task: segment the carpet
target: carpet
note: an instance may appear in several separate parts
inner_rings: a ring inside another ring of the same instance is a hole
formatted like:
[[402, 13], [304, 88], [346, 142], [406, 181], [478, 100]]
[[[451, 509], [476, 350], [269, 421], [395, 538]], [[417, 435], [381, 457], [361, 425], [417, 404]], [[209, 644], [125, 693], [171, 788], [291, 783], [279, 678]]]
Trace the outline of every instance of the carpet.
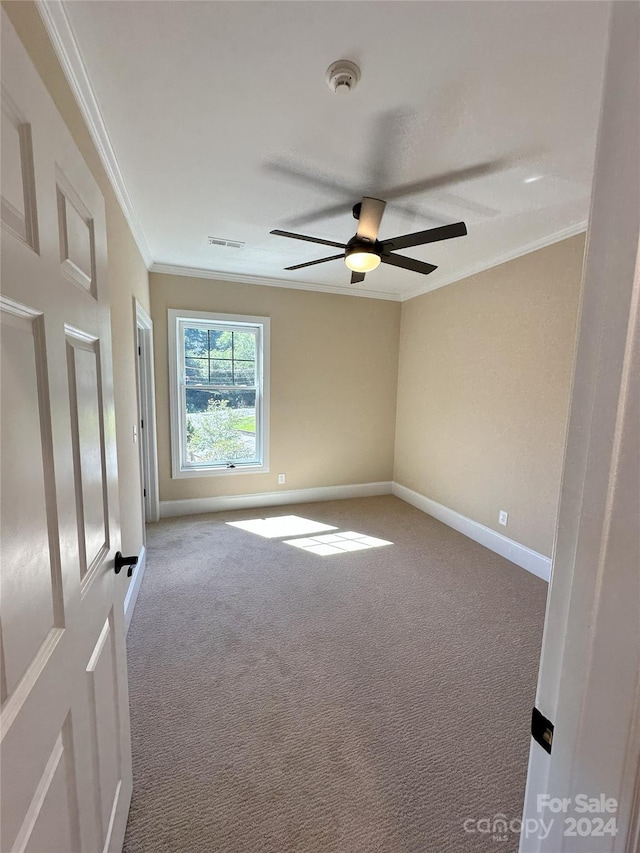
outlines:
[[[475, 822], [502, 813], [509, 819], [521, 816], [547, 585], [541, 580], [392, 496], [173, 518], [148, 527], [147, 567], [128, 639], [134, 790], [124, 849], [126, 853], [458, 853], [487, 850], [512, 853], [518, 849], [517, 834], [499, 844]], [[346, 532], [378, 537], [394, 544], [323, 556], [242, 530], [225, 522], [296, 514]]]

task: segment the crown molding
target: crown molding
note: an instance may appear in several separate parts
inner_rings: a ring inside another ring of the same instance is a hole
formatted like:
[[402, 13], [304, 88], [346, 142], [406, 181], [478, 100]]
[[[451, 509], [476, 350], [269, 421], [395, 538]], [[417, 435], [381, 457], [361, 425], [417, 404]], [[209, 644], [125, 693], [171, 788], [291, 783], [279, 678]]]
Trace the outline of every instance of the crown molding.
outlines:
[[455, 273], [442, 279], [430, 286], [426, 286], [401, 296], [400, 301], [404, 302], [453, 283], [458, 282], [477, 274], [551, 245], [577, 235], [586, 231], [588, 224], [586, 219], [544, 237], [523, 245], [514, 250], [505, 252], [497, 256], [489, 262], [484, 262]]
[[152, 262], [152, 255], [126, 185], [80, 51], [62, 0], [35, 0], [35, 4], [91, 136], [114, 192], [123, 212], [144, 262], [148, 269]]
[[235, 282], [258, 285], [302, 290], [347, 296], [354, 296], [392, 301], [401, 301], [402, 297], [398, 293], [360, 289], [348, 286], [345, 287], [256, 276], [162, 263], [153, 262], [149, 268], [150, 272], [180, 276], [210, 279], [220, 281]]

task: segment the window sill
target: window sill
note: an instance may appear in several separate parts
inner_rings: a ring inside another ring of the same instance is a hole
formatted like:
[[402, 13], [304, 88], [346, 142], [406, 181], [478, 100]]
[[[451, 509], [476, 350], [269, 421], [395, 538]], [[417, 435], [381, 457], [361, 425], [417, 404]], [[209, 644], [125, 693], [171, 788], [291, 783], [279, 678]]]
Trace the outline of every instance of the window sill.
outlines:
[[200, 468], [183, 468], [172, 471], [172, 479], [177, 479], [199, 477], [222, 476], [230, 476], [244, 474], [258, 474], [269, 473], [269, 468], [268, 464], [248, 464], [246, 465], [239, 465], [233, 468], [222, 467]]

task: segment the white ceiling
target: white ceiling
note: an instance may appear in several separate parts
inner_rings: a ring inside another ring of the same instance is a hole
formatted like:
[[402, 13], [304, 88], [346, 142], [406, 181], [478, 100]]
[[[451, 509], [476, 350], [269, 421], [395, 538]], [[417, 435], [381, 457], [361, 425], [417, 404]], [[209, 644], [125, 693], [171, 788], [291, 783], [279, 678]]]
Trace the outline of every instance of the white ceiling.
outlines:
[[[349, 209], [364, 194], [385, 197], [386, 189], [495, 160], [495, 172], [388, 203], [380, 239], [463, 219], [469, 236], [405, 252], [440, 266], [430, 277], [382, 266], [357, 289], [399, 299], [445, 284], [583, 229], [588, 211], [606, 39], [608, 4], [560, 2], [280, 2], [182, 2], [77, 0], [64, 5], [126, 187], [155, 264], [219, 272], [221, 277], [285, 281], [352, 292], [345, 263], [338, 261], [295, 272], [282, 271], [285, 266], [333, 254], [334, 250], [268, 235], [276, 227], [346, 242], [357, 228]], [[363, 73], [357, 89], [345, 97], [332, 94], [324, 80], [328, 65], [341, 57], [357, 62]], [[247, 243], [243, 250], [208, 246], [209, 235]], [[309, 221], [310, 214], [341, 202], [341, 212]]]

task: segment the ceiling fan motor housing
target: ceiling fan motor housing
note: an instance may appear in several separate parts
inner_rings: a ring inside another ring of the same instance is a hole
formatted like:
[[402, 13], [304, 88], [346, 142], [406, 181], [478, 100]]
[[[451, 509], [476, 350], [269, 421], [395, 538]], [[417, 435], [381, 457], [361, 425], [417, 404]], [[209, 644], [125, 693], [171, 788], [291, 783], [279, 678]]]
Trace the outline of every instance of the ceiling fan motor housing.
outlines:
[[327, 69], [326, 76], [326, 81], [331, 91], [337, 94], [349, 94], [355, 87], [359, 81], [361, 72], [358, 66], [354, 63], [348, 60], [340, 60], [335, 62]]
[[382, 255], [383, 249], [381, 242], [377, 240], [373, 242], [364, 238], [359, 238], [356, 233], [346, 244], [345, 254], [349, 254], [355, 252], [367, 252], [373, 254]]

